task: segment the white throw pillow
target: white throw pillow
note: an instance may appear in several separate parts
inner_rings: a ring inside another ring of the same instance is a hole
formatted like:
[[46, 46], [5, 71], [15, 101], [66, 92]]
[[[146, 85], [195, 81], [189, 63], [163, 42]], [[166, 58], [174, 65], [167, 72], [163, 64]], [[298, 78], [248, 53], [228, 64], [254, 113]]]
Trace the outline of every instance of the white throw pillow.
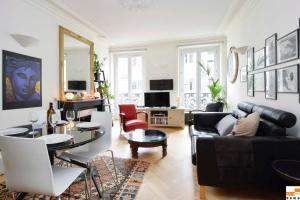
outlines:
[[245, 118], [238, 119], [234, 127], [232, 132], [234, 136], [255, 136], [259, 125], [260, 119], [259, 113], [257, 112], [253, 112], [255, 113], [250, 114]]

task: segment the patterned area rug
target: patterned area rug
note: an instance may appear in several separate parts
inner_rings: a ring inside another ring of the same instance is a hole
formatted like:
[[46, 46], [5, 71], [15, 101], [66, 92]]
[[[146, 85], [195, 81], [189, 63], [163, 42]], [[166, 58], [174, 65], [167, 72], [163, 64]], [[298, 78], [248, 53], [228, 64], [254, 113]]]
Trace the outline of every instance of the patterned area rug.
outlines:
[[[118, 182], [116, 183], [115, 179], [115, 175], [113, 165], [111, 157], [102, 156], [95, 159], [94, 164], [94, 168], [93, 172], [97, 179], [97, 183], [100, 189], [102, 188], [103, 192], [104, 199], [121, 200], [133, 200], [136, 196], [139, 189], [142, 183], [145, 173], [149, 167], [150, 163], [144, 161], [128, 159], [119, 158], [115, 158], [116, 169], [117, 171]], [[84, 174], [73, 183], [70, 190], [70, 195], [68, 190], [61, 195], [61, 199], [69, 199], [69, 194], [71, 200], [78, 199], [85, 199], [86, 195], [85, 190]], [[40, 200], [45, 199], [50, 200], [55, 199], [48, 196], [40, 195], [35, 195], [29, 194], [24, 197], [24, 199], [29, 200], [29, 199]], [[88, 185], [91, 186], [91, 199], [100, 199], [92, 181], [88, 180]], [[5, 199], [5, 193], [0, 193], [0, 199]], [[0, 189], [6, 188], [4, 182], [0, 184]], [[10, 193], [8, 199], [12, 199], [12, 195]], [[64, 162], [63, 165], [67, 165]]]

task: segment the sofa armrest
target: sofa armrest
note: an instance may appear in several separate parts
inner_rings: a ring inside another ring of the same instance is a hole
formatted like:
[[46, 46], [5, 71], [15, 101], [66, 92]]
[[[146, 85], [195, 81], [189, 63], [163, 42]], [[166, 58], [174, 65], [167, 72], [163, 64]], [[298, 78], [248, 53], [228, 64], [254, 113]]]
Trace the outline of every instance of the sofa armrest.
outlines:
[[144, 111], [139, 111], [135, 113], [138, 114], [144, 114], [145, 116], [145, 121], [148, 122], [148, 113]]
[[195, 113], [193, 116], [193, 123], [196, 129], [198, 128], [196, 127], [208, 128], [212, 128], [224, 117], [232, 113], [218, 112], [203, 112], [201, 113]]

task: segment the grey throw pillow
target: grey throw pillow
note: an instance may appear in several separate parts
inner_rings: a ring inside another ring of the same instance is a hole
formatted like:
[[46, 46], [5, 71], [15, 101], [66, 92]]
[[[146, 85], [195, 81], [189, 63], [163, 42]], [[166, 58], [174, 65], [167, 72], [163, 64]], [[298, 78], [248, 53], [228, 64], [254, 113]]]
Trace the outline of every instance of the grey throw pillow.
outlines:
[[226, 116], [219, 121], [215, 126], [216, 130], [217, 129], [219, 134], [221, 135], [219, 136], [225, 136], [231, 133], [235, 124], [237, 120], [236, 118], [231, 115], [228, 115]]

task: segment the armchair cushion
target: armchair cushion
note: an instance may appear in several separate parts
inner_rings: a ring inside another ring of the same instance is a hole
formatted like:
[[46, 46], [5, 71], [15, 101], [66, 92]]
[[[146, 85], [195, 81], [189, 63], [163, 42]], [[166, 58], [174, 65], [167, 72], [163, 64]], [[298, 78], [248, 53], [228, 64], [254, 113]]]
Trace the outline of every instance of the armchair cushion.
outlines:
[[125, 131], [127, 131], [125, 132], [137, 129], [144, 129], [148, 128], [148, 123], [142, 120], [136, 119], [132, 120], [130, 120], [125, 122], [125, 127], [126, 127]]

